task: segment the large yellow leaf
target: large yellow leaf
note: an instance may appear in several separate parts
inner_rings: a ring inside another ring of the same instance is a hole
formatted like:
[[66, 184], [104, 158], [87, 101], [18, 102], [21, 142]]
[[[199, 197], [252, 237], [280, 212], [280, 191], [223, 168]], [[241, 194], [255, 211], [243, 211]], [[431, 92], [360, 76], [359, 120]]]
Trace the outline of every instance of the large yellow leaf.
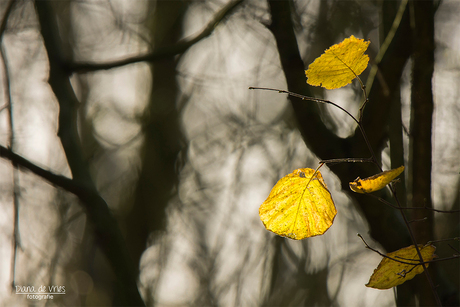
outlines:
[[[416, 265], [419, 261], [419, 257], [417, 253], [414, 244], [391, 253], [388, 253], [387, 256], [396, 259], [406, 262], [413, 263], [415, 265], [401, 263], [384, 257], [375, 270], [366, 286], [377, 289], [388, 289], [404, 283], [404, 282], [413, 278], [418, 274], [422, 273], [423, 269], [422, 265]], [[434, 253], [436, 249], [436, 247], [432, 245], [422, 245], [418, 245], [424, 261], [430, 261], [437, 257]], [[425, 266], [428, 267], [428, 262]]]
[[314, 236], [323, 234], [332, 224], [337, 212], [331, 196], [323, 179], [319, 171], [315, 173], [315, 170], [308, 168], [303, 168], [296, 170], [279, 180], [272, 190], [268, 197], [259, 209], [259, 215], [266, 229], [285, 237], [298, 240]]
[[386, 171], [380, 173], [364, 179], [360, 179], [360, 177], [356, 178], [354, 181], [349, 183], [350, 189], [355, 192], [364, 194], [365, 193], [370, 193], [379, 190], [383, 188], [398, 176], [404, 171], [404, 166], [401, 166], [395, 169]]
[[314, 86], [321, 86], [327, 89], [334, 89], [342, 87], [350, 83], [355, 78], [363, 72], [368, 65], [369, 57], [363, 53], [367, 50], [367, 49], [370, 42], [362, 39], [356, 39], [353, 35], [338, 44], [334, 45], [328, 49], [318, 58], [312, 63], [306, 71], [307, 83]]

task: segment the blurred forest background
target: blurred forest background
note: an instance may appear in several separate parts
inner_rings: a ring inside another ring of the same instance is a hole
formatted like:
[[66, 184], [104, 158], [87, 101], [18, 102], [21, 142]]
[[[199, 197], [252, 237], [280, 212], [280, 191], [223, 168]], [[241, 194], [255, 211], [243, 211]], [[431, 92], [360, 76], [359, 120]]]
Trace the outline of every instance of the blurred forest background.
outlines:
[[[354, 122], [337, 108], [298, 100], [276, 92], [250, 91], [249, 86], [275, 87], [334, 101], [356, 116], [363, 99], [358, 82], [341, 89], [328, 91], [306, 85], [304, 69], [327, 48], [351, 35], [369, 40], [370, 67], [360, 76], [370, 93], [363, 124], [384, 170], [405, 164], [407, 170], [396, 188], [404, 206], [433, 207], [439, 210], [458, 210], [460, 206], [460, 91], [460, 1], [359, 1], [325, 0], [277, 1], [255, 0], [151, 1], [143, 0], [53, 1], [1, 0], [0, 5], [1, 66], [0, 147], [0, 306], [141, 306], [388, 306], [431, 305], [435, 303], [424, 273], [396, 289], [382, 291], [364, 287], [381, 257], [366, 248], [356, 234], [360, 233], [371, 246], [387, 253], [412, 244], [399, 212], [369, 196], [350, 193], [347, 182], [376, 173], [378, 169], [370, 163], [340, 163], [321, 168], [338, 210], [333, 227], [324, 235], [296, 242], [265, 231], [257, 211], [278, 179], [300, 167], [316, 168], [321, 159], [371, 156]], [[417, 210], [406, 210], [419, 243], [459, 236], [460, 214]], [[430, 265], [430, 272], [443, 306], [459, 306], [460, 262], [456, 259]], [[15, 293], [15, 286], [65, 285], [65, 294], [50, 300], [32, 301]], [[458, 241], [435, 242], [440, 259], [459, 252]], [[386, 191], [377, 195], [391, 201]]]

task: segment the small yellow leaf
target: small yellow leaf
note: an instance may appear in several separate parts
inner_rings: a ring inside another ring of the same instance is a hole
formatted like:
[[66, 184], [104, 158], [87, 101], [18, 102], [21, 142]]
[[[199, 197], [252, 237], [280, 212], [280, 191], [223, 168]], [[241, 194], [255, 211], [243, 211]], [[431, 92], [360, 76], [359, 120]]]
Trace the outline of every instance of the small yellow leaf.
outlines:
[[333, 46], [328, 49], [318, 58], [312, 63], [306, 71], [307, 83], [314, 86], [321, 86], [327, 89], [334, 89], [342, 87], [348, 84], [365, 70], [368, 64], [369, 56], [364, 54], [368, 47], [370, 41], [365, 41], [362, 39], [358, 39], [352, 36]]
[[[417, 265], [419, 262], [419, 257], [414, 245], [412, 245], [388, 254], [386, 256], [406, 262], [413, 263], [415, 265], [401, 263], [384, 257], [375, 270], [366, 286], [377, 289], [388, 289], [404, 283], [404, 282], [413, 278], [418, 274], [422, 273], [423, 269], [422, 265]], [[424, 245], [418, 244], [424, 262], [432, 260], [437, 257], [434, 253], [436, 249], [436, 247], [432, 245]], [[428, 268], [428, 263], [424, 265]]]
[[360, 177], [356, 178], [354, 181], [349, 183], [350, 189], [355, 192], [364, 194], [365, 193], [370, 193], [379, 190], [383, 188], [394, 179], [401, 174], [404, 170], [404, 166], [397, 167], [398, 168], [380, 173], [370, 177], [364, 179], [360, 179]]
[[272, 190], [268, 197], [259, 209], [259, 215], [266, 229], [282, 236], [297, 240], [323, 234], [332, 224], [337, 212], [334, 203], [320, 172], [309, 168], [303, 168], [296, 170], [279, 180]]

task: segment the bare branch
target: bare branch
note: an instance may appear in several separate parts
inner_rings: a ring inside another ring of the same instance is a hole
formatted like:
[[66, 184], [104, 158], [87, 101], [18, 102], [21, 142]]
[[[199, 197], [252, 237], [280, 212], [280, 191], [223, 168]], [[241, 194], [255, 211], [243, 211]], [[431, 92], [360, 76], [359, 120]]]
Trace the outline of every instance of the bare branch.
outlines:
[[44, 179], [53, 185], [61, 188], [74, 194], [78, 194], [78, 191], [82, 189], [77, 187], [75, 182], [70, 178], [60, 175], [55, 174], [50, 171], [45, 169], [14, 153], [9, 149], [1, 145], [0, 146], [0, 157], [7, 159], [11, 161], [19, 166], [28, 170]]
[[140, 55], [116, 61], [105, 63], [78, 62], [72, 63], [63, 63], [65, 68], [69, 73], [76, 72], [82, 73], [100, 70], [106, 70], [140, 62], [153, 62], [164, 58], [171, 57], [183, 53], [196, 43], [212, 34], [217, 25], [223, 21], [243, 0], [239, 0], [235, 1], [231, 1], [221, 9], [200, 33], [192, 37], [190, 37], [180, 40], [176, 45], [160, 48], [144, 55]]

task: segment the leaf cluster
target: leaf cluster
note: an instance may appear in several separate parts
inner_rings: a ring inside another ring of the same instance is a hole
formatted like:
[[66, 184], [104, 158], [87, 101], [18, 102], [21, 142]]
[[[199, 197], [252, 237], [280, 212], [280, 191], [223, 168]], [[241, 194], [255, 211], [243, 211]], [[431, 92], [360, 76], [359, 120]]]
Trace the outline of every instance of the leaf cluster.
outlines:
[[[358, 120], [346, 110], [330, 101], [305, 96], [283, 90], [264, 88], [249, 88], [254, 89], [274, 90], [310, 101], [330, 104], [342, 110], [356, 122], [372, 155], [372, 159], [341, 159], [323, 160], [317, 170], [307, 168], [299, 169], [279, 180], [272, 190], [266, 201], [260, 206], [259, 215], [265, 227], [278, 235], [298, 240], [323, 234], [331, 227], [337, 212], [330, 193], [318, 169], [326, 163], [349, 162], [372, 162], [380, 167], [370, 145], [362, 124], [363, 110], [367, 102], [367, 96], [364, 84], [358, 77], [367, 67], [369, 60], [369, 56], [365, 54], [370, 42], [350, 36], [340, 43], [332, 46], [313, 62], [305, 72], [308, 84], [315, 86], [321, 86], [327, 89], [335, 89], [348, 85], [356, 78], [361, 85], [365, 99], [360, 111]], [[424, 246], [417, 244], [409, 226], [407, 219], [391, 184], [389, 188], [398, 206], [392, 206], [400, 211], [414, 244], [385, 255], [369, 247], [361, 236], [366, 247], [380, 254], [384, 258], [374, 272], [366, 286], [378, 289], [388, 289], [399, 285], [421, 273], [425, 272], [429, 262], [438, 257], [434, 253], [436, 248], [431, 243]], [[348, 184], [353, 192], [363, 194], [371, 193], [386, 187], [405, 170], [403, 165], [395, 169], [381, 172], [365, 179], [358, 178]], [[432, 280], [427, 273], [428, 280], [432, 286]]]

